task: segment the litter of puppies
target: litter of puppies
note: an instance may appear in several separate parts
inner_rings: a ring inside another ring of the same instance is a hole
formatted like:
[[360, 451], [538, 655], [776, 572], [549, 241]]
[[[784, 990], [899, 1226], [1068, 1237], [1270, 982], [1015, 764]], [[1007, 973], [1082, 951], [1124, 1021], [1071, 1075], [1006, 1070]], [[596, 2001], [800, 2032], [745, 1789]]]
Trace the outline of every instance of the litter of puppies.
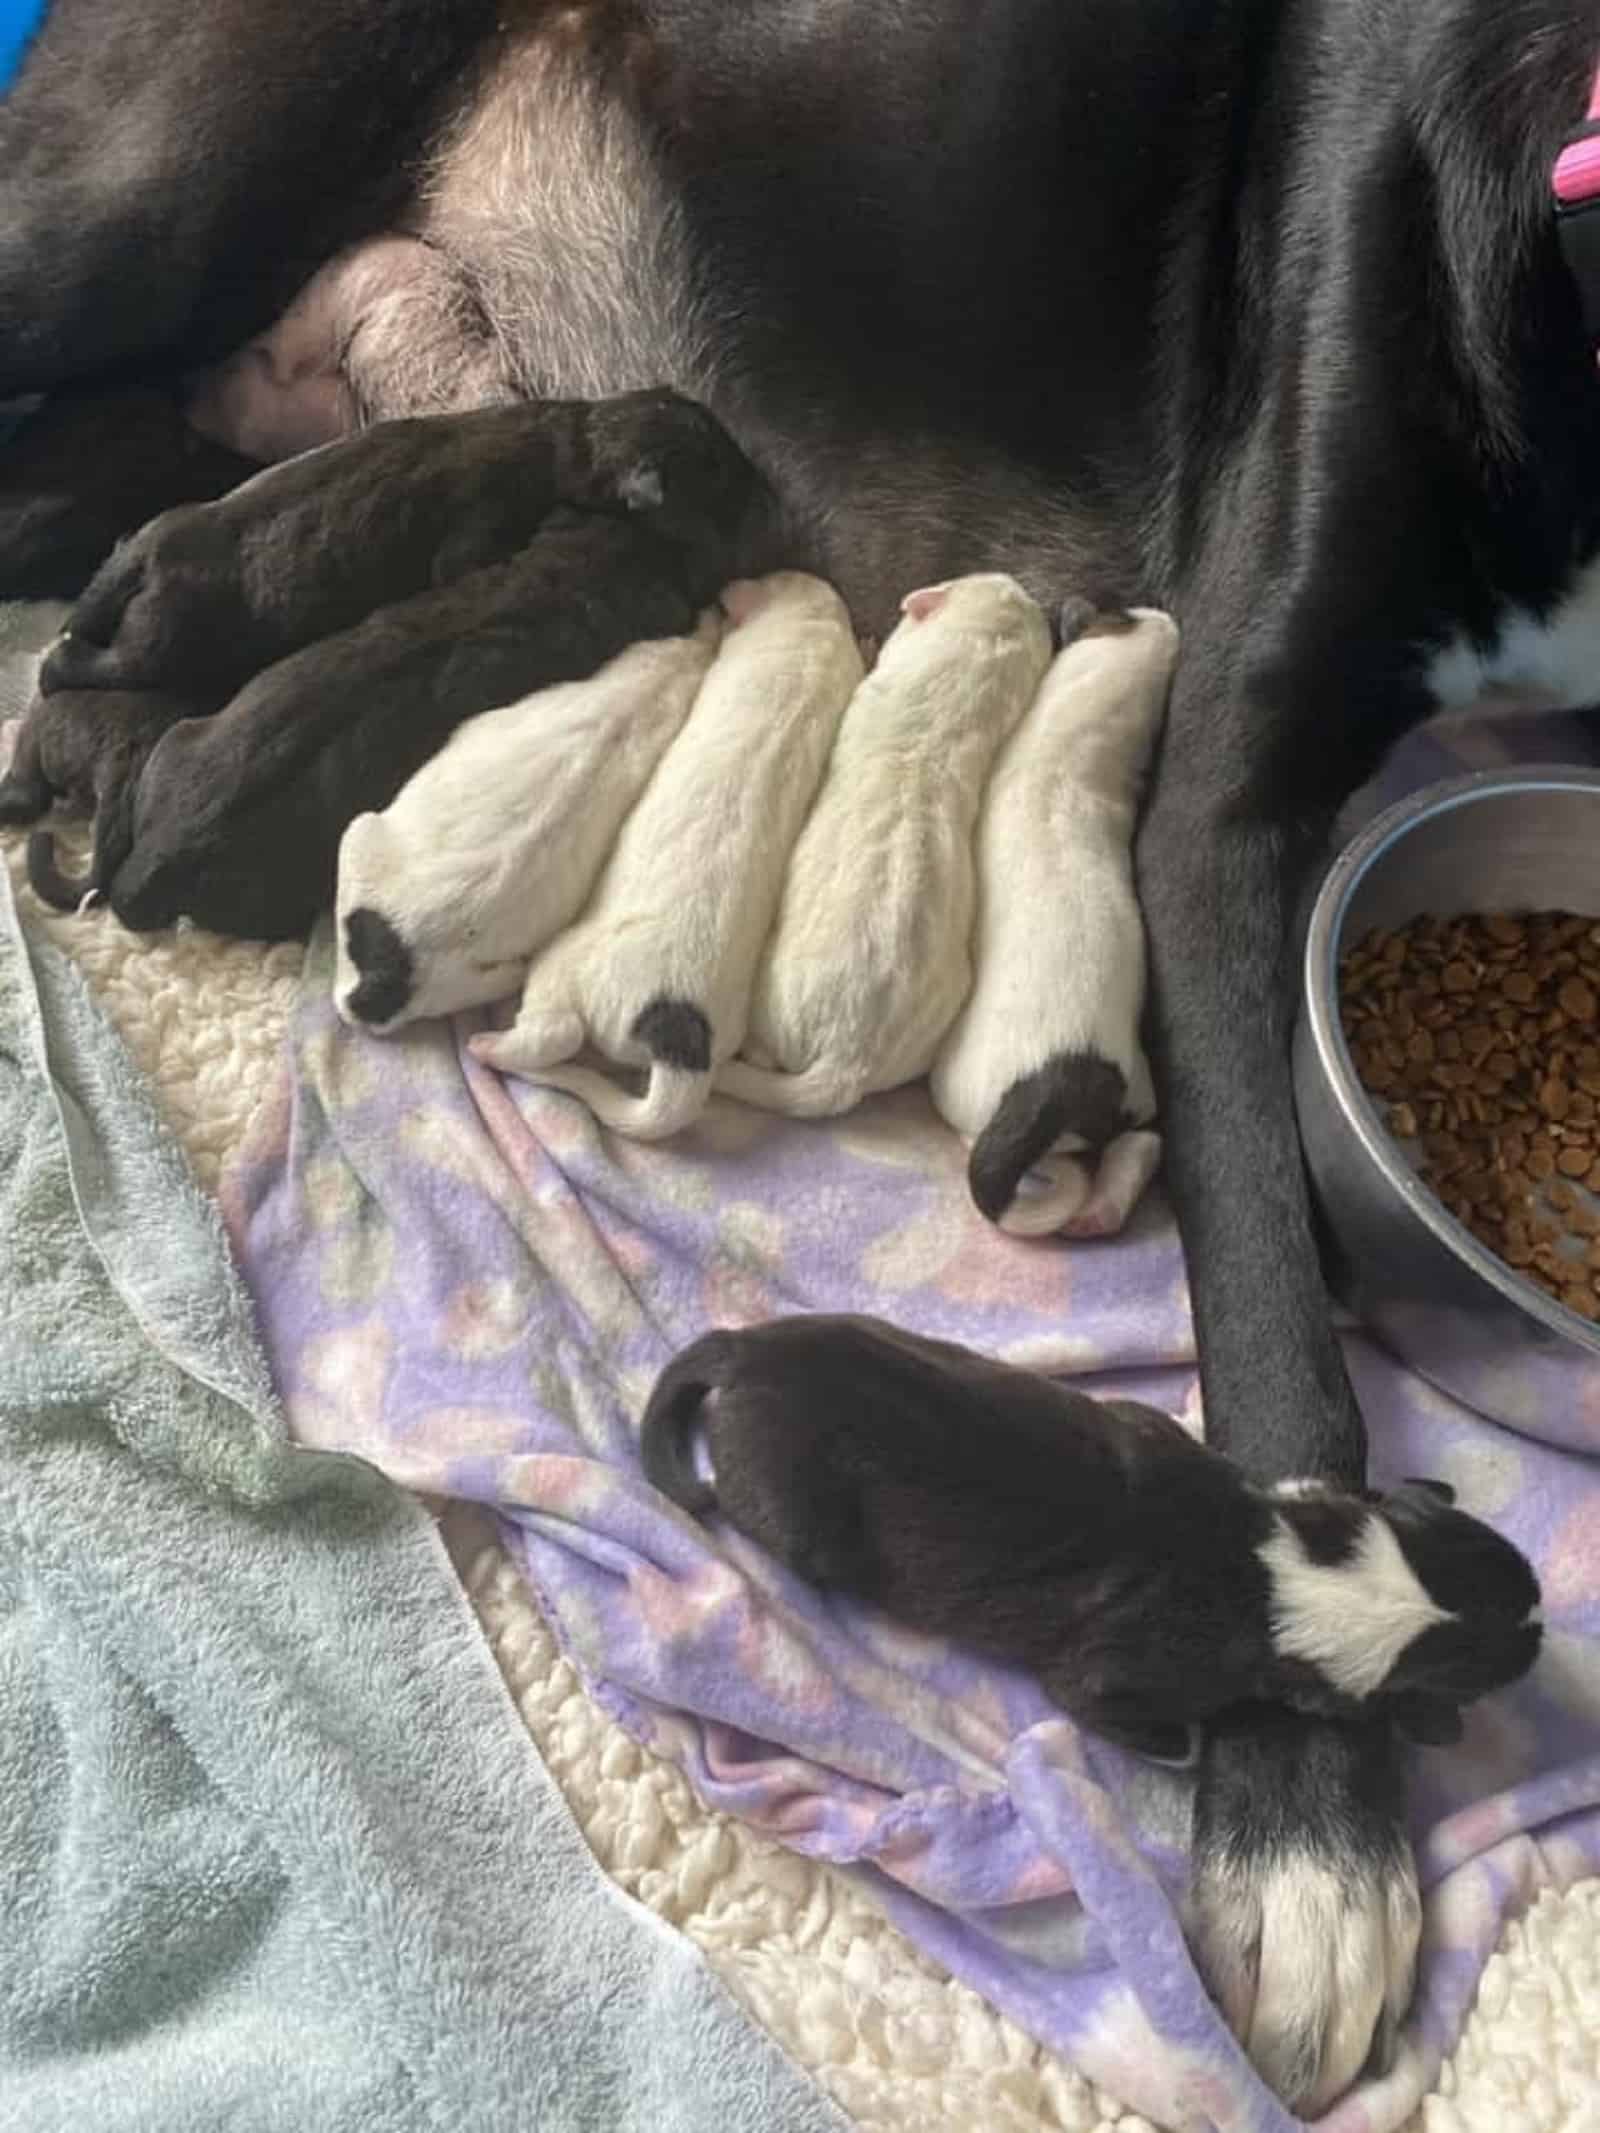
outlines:
[[497, 409], [461, 421], [384, 424], [315, 456], [339, 461], [334, 482], [292, 461], [138, 533], [98, 573], [48, 657], [0, 799], [0, 820], [36, 822], [58, 801], [94, 809], [96, 854], [81, 884], [60, 871], [48, 827], [35, 833], [29, 861], [37, 892], [56, 905], [98, 899], [137, 931], [180, 919], [263, 940], [303, 932], [335, 902], [338, 1012], [375, 1033], [523, 992], [516, 1019], [471, 1041], [494, 1068], [574, 1093], [618, 1132], [657, 1139], [689, 1126], [714, 1091], [799, 1116], [843, 1113], [868, 1095], [929, 1076], [935, 1103], [968, 1144], [970, 1189], [981, 1212], [1017, 1235], [1105, 1235], [1121, 1228], [1160, 1157], [1149, 1071], [1139, 1042], [1145, 955], [1130, 858], [1138, 804], [1171, 679], [1178, 633], [1168, 616], [1067, 602], [1059, 651], [1044, 613], [1013, 578], [988, 572], [913, 591], [869, 672], [840, 597], [817, 578], [770, 567], [770, 490], [711, 416], [673, 393], [637, 393], [610, 402]]

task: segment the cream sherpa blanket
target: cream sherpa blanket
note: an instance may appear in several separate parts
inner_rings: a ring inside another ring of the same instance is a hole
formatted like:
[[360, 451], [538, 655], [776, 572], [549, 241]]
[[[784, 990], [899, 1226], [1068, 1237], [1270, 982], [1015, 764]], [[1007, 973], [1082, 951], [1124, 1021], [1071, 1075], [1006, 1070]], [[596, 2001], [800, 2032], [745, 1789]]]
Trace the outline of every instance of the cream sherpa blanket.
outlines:
[[[1145, 2125], [914, 1952], [856, 1889], [824, 1867], [777, 1848], [697, 1803], [678, 1771], [648, 1755], [585, 1697], [508, 1558], [472, 1513], [451, 1512], [446, 1529], [476, 1609], [520, 1710], [602, 1865], [629, 1891], [687, 1934], [756, 2015], [870, 2133], [1140, 2133]], [[49, 935], [77, 959], [140, 1063], [208, 1189], [273, 1081], [301, 961], [297, 947], [256, 948], [195, 933], [137, 940], [103, 917], [51, 917]], [[1540, 1899], [1490, 1964], [1462, 2044], [1415, 2123], [1425, 2133], [1582, 2133], [1600, 2128], [1600, 1881]]]

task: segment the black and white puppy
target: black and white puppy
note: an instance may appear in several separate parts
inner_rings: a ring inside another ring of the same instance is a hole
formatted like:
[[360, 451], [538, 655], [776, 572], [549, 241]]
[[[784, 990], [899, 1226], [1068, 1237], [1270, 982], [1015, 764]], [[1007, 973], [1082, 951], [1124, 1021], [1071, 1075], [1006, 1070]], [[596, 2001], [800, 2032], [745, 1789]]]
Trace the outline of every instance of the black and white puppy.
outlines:
[[979, 1210], [1011, 1234], [1100, 1235], [1119, 1231], [1159, 1161], [1155, 1095], [1139, 1032], [1145, 999], [1146, 950], [1133, 875], [1133, 841], [1139, 804], [1167, 700], [1178, 644], [1176, 624], [1159, 610], [1104, 611], [1067, 602], [1060, 623], [1064, 643], [1018, 729], [1002, 749], [984, 797], [977, 835], [978, 908], [973, 988], [939, 1051], [929, 1080], [933, 1104], [970, 1145], [969, 1183]]
[[441, 590], [381, 610], [353, 628], [270, 667], [215, 716], [185, 720], [164, 734], [145, 766], [134, 806], [133, 849], [107, 891], [114, 914], [132, 930], [157, 930], [183, 916], [219, 932], [266, 940], [302, 935], [334, 895], [340, 839], [356, 815], [385, 807], [465, 718], [555, 683], [583, 679], [638, 638], [688, 635], [723, 577], [732, 543], [708, 539], [696, 548], [661, 538], [647, 520], [562, 513], [518, 557], [469, 574]]
[[35, 823], [60, 801], [93, 816], [94, 855], [88, 874], [75, 882], [59, 870], [52, 833], [41, 829], [28, 843], [28, 867], [31, 884], [41, 899], [59, 909], [73, 909], [104, 891], [131, 847], [133, 798], [144, 763], [165, 731], [195, 713], [193, 702], [159, 691], [68, 691], [34, 698], [22, 720], [11, 763], [0, 783], [0, 828]]
[[758, 535], [768, 491], [715, 418], [692, 400], [666, 390], [637, 392], [595, 402], [553, 400], [388, 423], [262, 472], [220, 500], [167, 511], [118, 548], [92, 580], [41, 667], [40, 688], [176, 689], [214, 709], [263, 669], [398, 602], [436, 590], [522, 551], [557, 506], [642, 516], [667, 539], [697, 538], [706, 518]]
[[1540, 1651], [1539, 1586], [1524, 1556], [1489, 1526], [1455, 1509], [1442, 1484], [1413, 1482], [1378, 1500], [1316, 1484], [1258, 1486], [1161, 1412], [1132, 1402], [1095, 1400], [1043, 1376], [864, 1317], [814, 1315], [706, 1335], [675, 1357], [655, 1386], [641, 1425], [641, 1459], [649, 1481], [697, 1516], [714, 1510], [809, 1582], [850, 1593], [895, 1617], [1034, 1675], [1055, 1704], [1103, 1737], [1166, 1760], [1182, 1755], [1191, 1729], [1242, 1702], [1278, 1702], [1315, 1715], [1354, 1717], [1376, 1703], [1420, 1739], [1457, 1738], [1456, 1709], [1521, 1677]]

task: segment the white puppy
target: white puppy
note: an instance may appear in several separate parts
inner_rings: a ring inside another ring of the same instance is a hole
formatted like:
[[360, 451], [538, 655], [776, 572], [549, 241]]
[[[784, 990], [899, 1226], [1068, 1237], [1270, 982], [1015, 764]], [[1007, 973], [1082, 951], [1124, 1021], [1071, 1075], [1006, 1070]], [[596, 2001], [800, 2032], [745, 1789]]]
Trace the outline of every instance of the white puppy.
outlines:
[[553, 686], [468, 720], [383, 812], [356, 816], [344, 834], [339, 855], [335, 1003], [344, 1020], [383, 1030], [501, 998], [519, 984], [533, 956], [581, 911], [623, 821], [686, 716], [716, 652], [721, 616], [711, 610], [694, 635], [634, 644], [584, 681]]
[[[1138, 805], [1169, 692], [1178, 643], [1177, 626], [1163, 612], [1137, 609], [1079, 618], [1077, 636], [1058, 654], [1033, 705], [997, 763], [978, 826], [977, 981], [932, 1070], [931, 1094], [945, 1120], [973, 1143], [968, 1180], [980, 1211], [1012, 1234], [1105, 1234], [1120, 1228], [1160, 1159], [1160, 1138], [1143, 1129], [1155, 1115], [1154, 1091], [1138, 1033], [1145, 988], [1145, 941], [1133, 880], [1132, 842]], [[1030, 1197], [1023, 1184], [1031, 1175], [1040, 1187]]]
[[776, 926], [757, 975], [744, 1054], [718, 1074], [718, 1087], [744, 1101], [791, 1115], [822, 1116], [847, 1112], [865, 1096], [924, 1076], [969, 987], [975, 882], [973, 834], [985, 781], [997, 750], [1025, 712], [1050, 661], [1051, 638], [1046, 616], [1013, 578], [985, 573], [910, 594], [899, 624], [846, 714], [822, 791], [793, 853]]
[[[534, 963], [512, 1028], [472, 1039], [473, 1053], [496, 1068], [581, 1095], [603, 1123], [639, 1139], [659, 1139], [692, 1123], [709, 1097], [716, 1070], [742, 1040], [757, 957], [772, 924], [789, 855], [817, 789], [841, 717], [864, 672], [848, 612], [839, 595], [816, 577], [789, 572], [729, 587], [722, 596], [730, 624], [691, 714], [623, 828], [588, 910]], [[613, 1061], [649, 1070], [642, 1094], [627, 1092], [605, 1072], [571, 1061], [587, 1042]]]

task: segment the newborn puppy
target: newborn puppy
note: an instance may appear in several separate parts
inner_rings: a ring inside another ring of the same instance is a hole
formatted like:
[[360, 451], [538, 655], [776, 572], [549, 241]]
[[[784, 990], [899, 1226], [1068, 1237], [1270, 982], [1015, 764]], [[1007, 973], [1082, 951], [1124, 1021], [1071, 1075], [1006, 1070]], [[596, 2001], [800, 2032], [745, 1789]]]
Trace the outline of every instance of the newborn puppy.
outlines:
[[798, 1116], [847, 1112], [868, 1095], [924, 1076], [970, 985], [974, 889], [973, 828], [994, 753], [1025, 712], [1049, 663], [1052, 639], [1044, 614], [1013, 578], [989, 573], [909, 594], [899, 623], [845, 715], [820, 795], [793, 852], [775, 928], [759, 963], [743, 1052], [718, 1074], [718, 1087], [742, 1101]]
[[[1179, 644], [1170, 617], [1149, 609], [1098, 614], [1083, 606], [1062, 619], [1065, 642], [1024, 720], [1001, 754], [984, 801], [977, 837], [978, 899], [974, 986], [934, 1065], [929, 1085], [936, 1108], [972, 1145], [968, 1182], [982, 1214], [1014, 1234], [1102, 1234], [1121, 1227], [1159, 1159], [1159, 1139], [1141, 1129], [1155, 1116], [1155, 1095], [1139, 1035], [1145, 988], [1145, 941], [1133, 878], [1132, 841], [1144, 780], [1164, 712]], [[1019, 1197], [1024, 1178], [1044, 1172], [1044, 1192]]]
[[720, 580], [723, 557], [662, 540], [645, 519], [557, 514], [523, 553], [425, 596], [379, 611], [356, 627], [269, 668], [214, 717], [185, 720], [166, 733], [148, 759], [134, 806], [134, 849], [111, 883], [109, 898], [115, 914], [133, 930], [159, 929], [183, 915], [219, 932], [268, 940], [303, 934], [334, 894], [339, 840], [356, 814], [385, 806], [466, 717], [553, 684], [585, 677], [637, 638], [689, 634]]
[[344, 1020], [381, 1030], [500, 998], [521, 980], [533, 955], [579, 914], [625, 816], [685, 718], [716, 651], [721, 618], [710, 610], [693, 636], [647, 641], [619, 654], [588, 681], [561, 684], [471, 719], [413, 776], [386, 812], [358, 815], [345, 832], [339, 853], [335, 1003]]
[[[725, 590], [729, 629], [688, 720], [623, 828], [588, 911], [533, 965], [513, 1027], [471, 1039], [473, 1053], [495, 1068], [579, 1094], [603, 1123], [639, 1139], [661, 1139], [694, 1121], [708, 1099], [716, 1070], [742, 1039], [755, 965], [777, 906], [786, 861], [817, 788], [839, 721], [864, 671], [847, 610], [831, 587], [802, 573], [781, 573]], [[603, 1072], [568, 1063], [587, 1041], [613, 1061], [648, 1069], [644, 1093], [628, 1094]]]
[[650, 1483], [696, 1515], [714, 1510], [809, 1582], [846, 1591], [892, 1616], [1034, 1675], [1054, 1703], [1090, 1729], [1139, 1752], [1176, 1757], [1194, 1727], [1240, 1700], [1271, 1699], [1323, 1714], [1353, 1715], [1375, 1700], [1418, 1737], [1446, 1741], [1460, 1731], [1455, 1708], [1519, 1678], [1539, 1653], [1538, 1582], [1519, 1550], [1483, 1523], [1454, 1510], [1442, 1485], [1412, 1483], [1378, 1500], [1305, 1483], [1260, 1488], [1160, 1413], [1129, 1402], [1098, 1402], [1044, 1377], [865, 1318], [813, 1315], [704, 1336], [662, 1373], [641, 1422], [641, 1460]]
[[58, 909], [77, 909], [87, 897], [102, 893], [130, 848], [133, 796], [143, 764], [163, 733], [193, 712], [193, 704], [159, 692], [92, 692], [63, 692], [33, 699], [21, 724], [11, 764], [0, 782], [0, 827], [34, 823], [59, 801], [93, 815], [94, 857], [87, 877], [76, 883], [60, 872], [51, 833], [40, 831], [28, 843], [28, 871], [35, 893]]
[[710, 412], [671, 391], [646, 391], [595, 403], [544, 401], [384, 424], [262, 472], [220, 501], [166, 512], [117, 549], [91, 582], [40, 670], [42, 689], [174, 687], [214, 709], [271, 664], [391, 606], [518, 554], [558, 505], [641, 517], [672, 541], [737, 536], [724, 577], [744, 566], [744, 543], [761, 538], [771, 493]]

